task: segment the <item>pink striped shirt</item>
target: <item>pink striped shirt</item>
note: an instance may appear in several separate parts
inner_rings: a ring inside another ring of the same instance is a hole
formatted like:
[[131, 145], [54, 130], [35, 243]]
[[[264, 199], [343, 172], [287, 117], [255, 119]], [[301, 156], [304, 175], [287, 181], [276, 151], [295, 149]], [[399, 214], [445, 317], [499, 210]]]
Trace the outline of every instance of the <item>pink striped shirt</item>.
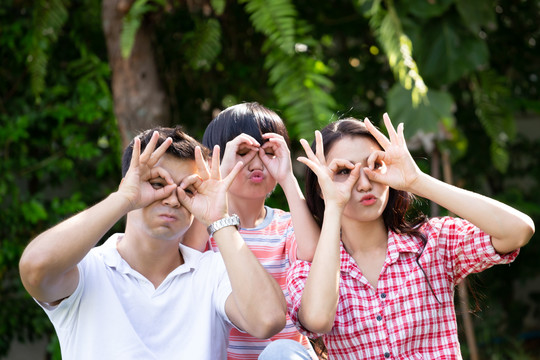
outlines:
[[[241, 228], [240, 232], [245, 242], [264, 267], [276, 280], [281, 287], [288, 302], [289, 296], [286, 285], [286, 277], [288, 269], [296, 260], [296, 242], [290, 213], [277, 209], [266, 207], [266, 216], [262, 223], [255, 228]], [[300, 334], [288, 316], [285, 328], [272, 338], [265, 340], [258, 339], [236, 329], [232, 329], [229, 337], [228, 360], [256, 360], [264, 348], [272, 341], [279, 339], [291, 339], [299, 342], [312, 352], [308, 338]], [[212, 237], [209, 244], [214, 251], [219, 251], [215, 241]]]
[[[333, 328], [328, 334], [314, 334], [304, 329], [297, 318], [302, 294], [311, 264], [300, 260], [290, 269], [287, 280], [291, 298], [289, 311], [293, 321], [308, 336], [317, 337], [322, 335], [331, 360], [376, 359], [461, 359], [454, 305], [454, 287], [470, 273], [482, 271], [496, 264], [512, 263], [520, 250], [504, 255], [497, 254], [492, 246], [490, 236], [466, 220], [455, 218], [432, 218], [421, 229], [428, 239], [425, 248], [420, 239], [389, 232], [387, 256], [380, 275], [376, 289], [371, 286], [352, 257], [341, 247], [339, 301]], [[433, 292], [430, 288], [422, 269], [429, 279]]]

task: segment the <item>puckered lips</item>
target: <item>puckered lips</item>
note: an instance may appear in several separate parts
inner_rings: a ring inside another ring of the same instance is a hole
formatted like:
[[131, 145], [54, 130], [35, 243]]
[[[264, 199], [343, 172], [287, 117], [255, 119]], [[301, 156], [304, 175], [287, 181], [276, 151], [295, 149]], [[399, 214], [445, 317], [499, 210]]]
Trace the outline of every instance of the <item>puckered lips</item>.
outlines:
[[255, 183], [261, 183], [264, 179], [264, 175], [262, 171], [260, 170], [255, 170], [251, 172], [249, 176], [249, 180]]
[[367, 206], [372, 205], [377, 201], [377, 199], [374, 195], [370, 194], [366, 194], [360, 199], [360, 203], [363, 205]]

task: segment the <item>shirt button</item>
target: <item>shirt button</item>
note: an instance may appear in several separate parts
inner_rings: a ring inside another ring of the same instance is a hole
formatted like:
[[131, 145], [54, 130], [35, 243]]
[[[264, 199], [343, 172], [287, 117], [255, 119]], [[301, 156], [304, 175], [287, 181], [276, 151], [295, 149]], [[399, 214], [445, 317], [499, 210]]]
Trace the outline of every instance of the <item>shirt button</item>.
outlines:
[[384, 355], [385, 358], [389, 358], [390, 357], [390, 353], [389, 352], [385, 352]]
[[382, 299], [386, 298], [387, 294], [386, 296], [386, 293], [381, 293], [381, 295], [380, 295]]
[[381, 315], [377, 315], [376, 319], [377, 321], [381, 321], [382, 320], [382, 316]]

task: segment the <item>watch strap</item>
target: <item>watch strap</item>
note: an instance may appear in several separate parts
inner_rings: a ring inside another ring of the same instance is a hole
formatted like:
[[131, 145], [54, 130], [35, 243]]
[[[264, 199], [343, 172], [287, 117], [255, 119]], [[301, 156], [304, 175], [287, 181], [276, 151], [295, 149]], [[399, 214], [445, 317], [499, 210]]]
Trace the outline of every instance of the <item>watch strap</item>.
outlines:
[[233, 214], [230, 216], [228, 216], [214, 222], [206, 228], [211, 238], [215, 232], [225, 227], [230, 226], [235, 226], [238, 230], [240, 226], [240, 220], [238, 216], [239, 215]]

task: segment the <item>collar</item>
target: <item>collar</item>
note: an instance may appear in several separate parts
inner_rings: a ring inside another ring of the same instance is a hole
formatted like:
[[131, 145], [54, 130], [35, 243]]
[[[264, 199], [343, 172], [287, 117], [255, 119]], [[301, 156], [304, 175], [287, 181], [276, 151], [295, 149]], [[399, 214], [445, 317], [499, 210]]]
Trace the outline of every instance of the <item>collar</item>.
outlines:
[[[101, 256], [105, 264], [111, 268], [113, 268], [122, 273], [127, 274], [131, 274], [138, 273], [122, 258], [117, 249], [117, 242], [122, 239], [124, 235], [123, 233], [116, 233], [106, 240], [104, 244], [95, 249]], [[178, 267], [169, 274], [169, 276], [180, 274], [192, 271], [196, 268], [203, 253], [181, 244], [179, 244], [179, 248], [185, 263]]]
[[[420, 254], [422, 250], [421, 240], [410, 235], [398, 234], [390, 230], [389, 229], [388, 234], [387, 254], [385, 263], [392, 264], [397, 261], [401, 253], [413, 253]], [[341, 255], [341, 262], [340, 267], [342, 271], [350, 273], [358, 271], [357, 266], [355, 261], [346, 250], [342, 242], [340, 243]]]

